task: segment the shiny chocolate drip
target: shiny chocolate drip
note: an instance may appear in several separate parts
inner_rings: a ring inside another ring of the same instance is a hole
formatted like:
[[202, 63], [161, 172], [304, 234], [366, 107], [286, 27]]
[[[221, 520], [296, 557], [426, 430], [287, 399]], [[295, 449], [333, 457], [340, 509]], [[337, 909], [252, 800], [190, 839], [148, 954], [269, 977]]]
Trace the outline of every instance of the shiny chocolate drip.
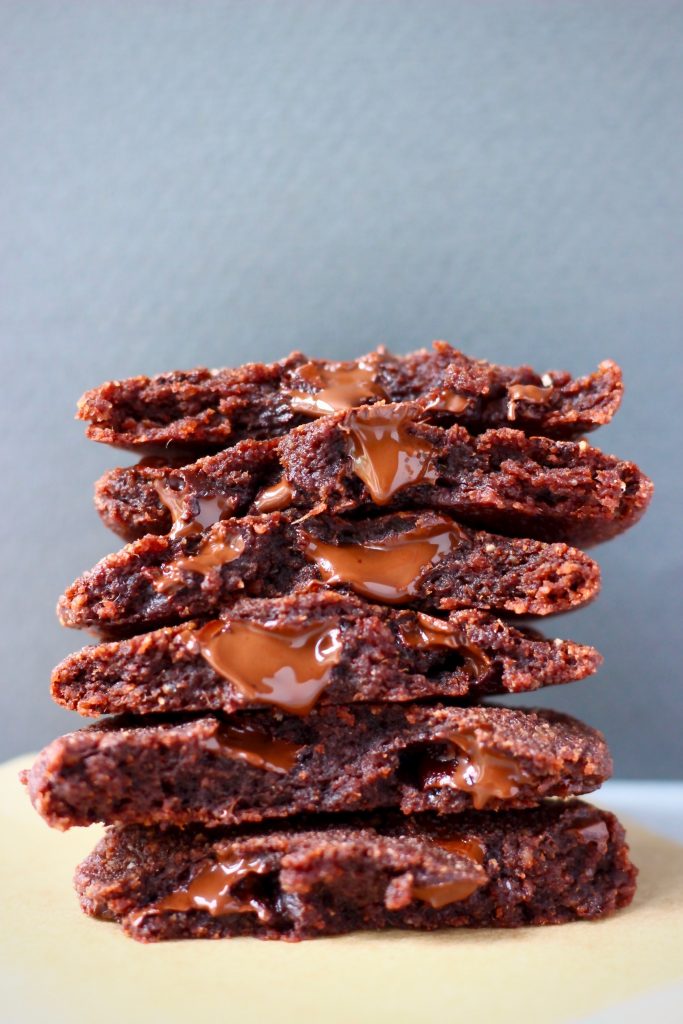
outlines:
[[[441, 883], [425, 886], [413, 887], [413, 896], [427, 902], [436, 909], [456, 901], [465, 899], [489, 880], [485, 872], [481, 870], [472, 878]], [[478, 840], [470, 837], [450, 838], [433, 837], [433, 841], [436, 845], [445, 850], [469, 861], [481, 868], [485, 858], [485, 846]]]
[[435, 844], [447, 851], [455, 853], [480, 865], [483, 865], [485, 859], [486, 849], [482, 842], [472, 837], [454, 838], [448, 839], [434, 836], [433, 840]]
[[448, 622], [419, 612], [414, 625], [410, 627], [402, 625], [400, 629], [401, 638], [406, 645], [415, 648], [447, 647], [455, 650], [464, 660], [464, 668], [473, 679], [482, 678], [491, 666], [491, 660], [478, 646], [467, 643], [461, 631]]
[[237, 533], [230, 536], [214, 537], [209, 535], [194, 556], [180, 556], [164, 566], [160, 576], [152, 582], [157, 593], [164, 593], [181, 588], [185, 583], [183, 572], [194, 572], [205, 575], [212, 570], [237, 559], [244, 551], [244, 539]]
[[507, 385], [508, 395], [508, 408], [507, 413], [508, 419], [513, 420], [516, 418], [516, 406], [519, 401], [523, 401], [535, 403], [542, 403], [548, 400], [554, 389], [552, 382], [549, 377], [543, 377], [543, 383], [547, 386], [527, 385], [519, 383]]
[[265, 488], [259, 493], [254, 501], [254, 508], [257, 513], [266, 513], [282, 510], [290, 506], [294, 497], [294, 492], [287, 480], [283, 479], [272, 486]]
[[373, 399], [384, 399], [388, 396], [384, 390], [375, 380], [377, 372], [377, 357], [369, 356], [352, 363], [333, 363], [323, 367], [312, 363], [305, 364], [296, 371], [300, 377], [318, 390], [314, 392], [295, 390], [290, 393], [291, 408], [296, 412], [315, 417], [323, 416], [338, 411], [352, 408]]
[[250, 727], [231, 725], [220, 723], [214, 735], [205, 741], [205, 748], [259, 768], [281, 774], [285, 774], [292, 770], [296, 763], [297, 756], [302, 747], [287, 741], [275, 739]]
[[187, 510], [184, 499], [184, 490], [176, 490], [163, 484], [161, 480], [154, 480], [154, 487], [158, 495], [160, 500], [170, 513], [173, 525], [171, 532], [171, 536], [180, 536], [185, 528], [189, 528], [191, 524], [186, 519]]
[[463, 536], [454, 521], [443, 517], [428, 526], [420, 527], [389, 537], [385, 540], [355, 545], [336, 545], [324, 542], [309, 534], [303, 533], [306, 557], [317, 565], [325, 581], [332, 584], [346, 583], [358, 594], [387, 604], [400, 604], [415, 596], [421, 579], [438, 561], [457, 547]]
[[151, 909], [158, 912], [167, 911], [187, 912], [193, 910], [207, 911], [212, 917], [233, 913], [255, 912], [260, 920], [266, 920], [270, 916], [267, 906], [254, 895], [249, 895], [248, 891], [242, 896], [234, 896], [234, 889], [241, 882], [250, 876], [264, 874], [267, 870], [263, 860], [256, 857], [248, 859], [237, 857], [231, 860], [221, 859], [202, 868], [186, 888], [173, 891], [155, 904]]
[[351, 435], [353, 471], [365, 484], [375, 504], [386, 505], [395, 493], [411, 485], [436, 483], [438, 472], [434, 463], [436, 451], [431, 443], [410, 433], [409, 426], [414, 423], [414, 418], [406, 408], [394, 405], [376, 405], [358, 409], [345, 418], [344, 429]]
[[481, 877], [440, 882], [426, 885], [414, 886], [412, 890], [413, 897], [430, 904], [435, 910], [455, 902], [465, 900], [487, 881], [486, 875]]
[[445, 752], [443, 756], [426, 758], [422, 765], [422, 785], [424, 789], [437, 789], [449, 787], [470, 793], [474, 809], [482, 810], [491, 799], [508, 799], [518, 794], [520, 785], [528, 781], [516, 760], [509, 756], [484, 750], [473, 734], [463, 732], [450, 734], [444, 737], [456, 747], [455, 755]]
[[468, 397], [460, 394], [448, 388], [444, 388], [433, 394], [424, 406], [425, 410], [430, 411], [449, 413], [456, 415], [461, 414], [467, 409], [470, 401]]
[[330, 681], [333, 667], [338, 663], [342, 646], [341, 634], [338, 627], [323, 623], [277, 628], [239, 620], [216, 620], [208, 623], [191, 636], [190, 646], [196, 648], [217, 673], [232, 682], [249, 701], [277, 706], [290, 713], [304, 715], [310, 711]]
[[219, 521], [226, 507], [225, 499], [221, 497], [209, 498], [200, 498], [193, 495], [192, 500], [197, 510], [196, 512], [191, 511], [186, 503], [186, 494], [184, 490], [176, 490], [164, 484], [159, 480], [155, 480], [154, 486], [160, 499], [170, 512], [173, 525], [169, 535], [173, 539], [196, 535]]

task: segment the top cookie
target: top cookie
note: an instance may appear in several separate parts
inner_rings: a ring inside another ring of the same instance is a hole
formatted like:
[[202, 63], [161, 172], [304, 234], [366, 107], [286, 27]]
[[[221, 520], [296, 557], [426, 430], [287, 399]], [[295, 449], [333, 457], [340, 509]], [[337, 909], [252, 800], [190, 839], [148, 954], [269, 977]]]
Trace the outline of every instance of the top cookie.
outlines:
[[312, 360], [297, 352], [274, 364], [248, 364], [236, 369], [174, 371], [152, 377], [141, 376], [106, 383], [85, 393], [78, 403], [77, 418], [88, 422], [87, 436], [93, 440], [145, 452], [164, 451], [211, 452], [246, 438], [264, 439], [281, 435], [316, 416], [380, 401], [399, 402], [428, 398], [435, 413], [474, 432], [510, 425], [522, 431], [561, 439], [574, 437], [609, 422], [619, 406], [623, 388], [620, 368], [611, 361], [603, 361], [595, 373], [574, 380], [567, 372], [555, 371], [542, 376], [527, 366], [512, 368], [473, 359], [440, 340], [430, 350], [422, 349], [399, 358], [381, 348], [352, 362]]

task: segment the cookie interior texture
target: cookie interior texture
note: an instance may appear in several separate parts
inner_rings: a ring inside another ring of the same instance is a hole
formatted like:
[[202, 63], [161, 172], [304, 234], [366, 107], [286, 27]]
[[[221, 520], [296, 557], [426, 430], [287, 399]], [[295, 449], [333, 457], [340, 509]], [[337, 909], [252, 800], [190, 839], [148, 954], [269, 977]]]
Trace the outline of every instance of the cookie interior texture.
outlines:
[[182, 938], [214, 938], [239, 935], [291, 940], [363, 929], [466, 927], [511, 927], [599, 918], [631, 902], [637, 873], [630, 862], [622, 828], [611, 814], [578, 802], [548, 804], [522, 812], [401, 817], [394, 814], [285, 823], [269, 830], [129, 827], [111, 829], [76, 873], [76, 888], [85, 913], [120, 922], [127, 933], [143, 941]]

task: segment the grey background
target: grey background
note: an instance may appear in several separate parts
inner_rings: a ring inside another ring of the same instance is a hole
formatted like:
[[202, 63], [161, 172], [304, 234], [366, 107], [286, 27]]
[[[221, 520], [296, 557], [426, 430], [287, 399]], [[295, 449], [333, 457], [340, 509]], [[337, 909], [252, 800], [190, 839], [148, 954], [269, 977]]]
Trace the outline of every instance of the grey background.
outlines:
[[124, 456], [86, 442], [72, 416], [79, 393], [104, 379], [199, 364], [222, 365], [279, 357], [296, 346], [315, 356], [350, 357], [383, 342], [399, 353], [443, 336], [482, 358], [588, 372], [606, 355], [622, 363], [628, 387], [622, 413], [598, 438], [602, 447], [639, 461], [656, 479], [657, 495], [645, 522], [598, 552], [605, 585], [597, 605], [544, 628], [597, 645], [607, 658], [599, 677], [534, 698], [585, 718], [607, 732], [621, 777], [679, 776], [683, 714], [678, 637], [681, 566], [678, 530], [683, 500], [680, 469], [683, 230], [682, 190], [683, 4], [667, 2], [333, 2], [25, 2], [0, 2], [0, 201], [3, 472], [2, 589], [3, 676], [0, 736], [3, 756], [38, 747], [79, 721], [49, 703], [50, 666], [88, 638], [61, 631], [52, 612], [57, 595], [72, 578], [116, 545], [90, 506], [93, 479]]

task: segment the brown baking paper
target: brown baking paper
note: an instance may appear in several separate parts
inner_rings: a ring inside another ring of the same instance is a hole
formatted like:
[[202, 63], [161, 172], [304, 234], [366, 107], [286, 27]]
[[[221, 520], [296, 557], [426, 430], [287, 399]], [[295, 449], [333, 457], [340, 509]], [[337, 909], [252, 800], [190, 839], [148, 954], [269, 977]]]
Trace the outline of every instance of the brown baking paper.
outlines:
[[528, 1024], [568, 1021], [682, 978], [681, 925], [683, 918], [683, 847], [636, 828], [629, 830], [633, 858], [641, 870], [639, 890], [632, 908], [604, 921], [515, 931], [465, 930], [427, 934], [406, 932], [362, 934], [293, 944], [243, 939], [142, 945], [124, 936], [116, 925], [85, 918], [78, 906], [71, 882], [76, 863], [89, 853], [102, 833], [99, 827], [60, 833], [49, 829], [33, 810], [16, 774], [33, 760], [28, 755], [0, 767], [3, 918], [0, 958], [4, 1017], [8, 1020], [111, 1024], [133, 1021], [197, 1024], [227, 1021], [243, 1024], [405, 1024], [424, 1021], [481, 1023], [523, 1020]]

